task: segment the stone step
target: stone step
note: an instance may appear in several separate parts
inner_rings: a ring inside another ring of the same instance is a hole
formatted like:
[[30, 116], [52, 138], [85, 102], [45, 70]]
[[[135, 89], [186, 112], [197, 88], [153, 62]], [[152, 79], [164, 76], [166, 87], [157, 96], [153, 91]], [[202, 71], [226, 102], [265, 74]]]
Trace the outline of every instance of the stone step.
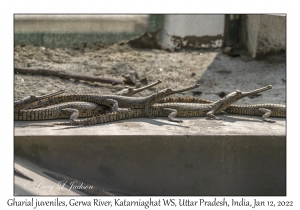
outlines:
[[[180, 124], [168, 121], [164, 118], [151, 119], [147, 118], [139, 118], [98, 125], [82, 127], [51, 126], [55, 121], [49, 121], [15, 122], [15, 155], [24, 157], [43, 167], [102, 186], [107, 186], [132, 195], [216, 195], [286, 195], [286, 118], [271, 118], [278, 122], [272, 124], [261, 121], [261, 117], [233, 115], [222, 116], [222, 121], [207, 120], [203, 117], [187, 118]], [[34, 127], [28, 125], [40, 124]], [[57, 120], [62, 122], [67, 120]]]

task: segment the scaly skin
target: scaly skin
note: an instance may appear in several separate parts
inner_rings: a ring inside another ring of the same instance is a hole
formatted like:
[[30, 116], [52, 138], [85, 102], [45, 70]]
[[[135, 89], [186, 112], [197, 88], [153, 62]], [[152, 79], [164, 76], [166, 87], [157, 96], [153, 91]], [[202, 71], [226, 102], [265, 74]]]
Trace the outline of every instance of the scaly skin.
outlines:
[[[106, 113], [108, 111], [108, 107], [104, 105], [98, 105], [94, 103], [88, 102], [71, 102], [56, 104], [52, 104], [53, 100], [52, 101], [52, 96], [59, 94], [63, 92], [63, 90], [43, 96], [36, 96], [36, 97], [32, 95], [20, 100], [15, 102], [16, 107], [16, 111], [14, 113], [14, 120], [42, 120], [59, 119], [70, 118], [70, 113], [61, 110], [67, 108], [77, 109], [79, 113], [77, 117], [91, 117], [97, 115]], [[117, 95], [130, 96], [161, 83], [159, 79], [158, 81], [149, 85], [136, 89], [127, 87], [116, 94]], [[120, 111], [120, 107], [118, 110]]]
[[228, 113], [238, 114], [245, 115], [262, 116], [262, 119], [267, 122], [273, 123], [277, 121], [275, 121], [268, 118], [268, 117], [272, 116], [273, 117], [286, 117], [286, 107], [285, 105], [277, 104], [258, 104], [254, 105], [233, 105], [229, 107], [226, 109], [224, 110]]
[[[60, 91], [43, 96], [43, 98], [41, 101], [41, 96], [36, 97], [32, 95], [20, 100], [15, 102], [18, 108], [23, 108], [22, 110], [17, 109], [14, 113], [14, 120], [42, 120], [59, 119], [70, 118], [70, 114], [61, 109], [69, 108], [76, 109], [80, 112], [77, 117], [89, 117], [94, 116], [99, 114], [103, 114], [107, 112], [108, 107], [103, 105], [98, 105], [94, 103], [88, 102], [69, 102], [49, 105], [53, 102], [52, 96], [59, 94], [63, 92], [63, 90]], [[119, 94], [128, 95], [126, 96], [132, 95], [151, 87], [161, 83], [160, 80], [156, 82], [142, 88], [136, 89], [130, 88], [126, 88], [122, 90]]]
[[[71, 120], [75, 120], [78, 117], [89, 117], [93, 116], [107, 112], [107, 107], [102, 105], [98, 105], [90, 102], [70, 102], [63, 105], [59, 104], [50, 108], [52, 109], [47, 109], [49, 108], [40, 109], [38, 113], [34, 110], [27, 110], [23, 113], [15, 118], [15, 120], [28, 120], [47, 119], [68, 118], [68, 115], [66, 111], [73, 113], [71, 116]], [[263, 120], [269, 122], [276, 122], [268, 119], [269, 116], [280, 117], [286, 117], [286, 109], [285, 105], [273, 104], [258, 104], [256, 105], [231, 105], [224, 110], [228, 113], [239, 114], [253, 115], [257, 115], [262, 116]], [[195, 97], [191, 98], [186, 98], [179, 97], [175, 98], [165, 98], [158, 102], [161, 103], [168, 103], [173, 102], [173, 104], [169, 104], [172, 108], [170, 113], [169, 120], [177, 122], [181, 120], [175, 120], [176, 110], [173, 108], [180, 109], [180, 114], [176, 116], [188, 116], [182, 110], [182, 105], [187, 109], [186, 113], [194, 110], [186, 104], [179, 104], [174, 106], [174, 102], [195, 103], [204, 103], [206, 104], [214, 102], [204, 99]], [[161, 82], [159, 81], [150, 85], [136, 90], [140, 91], [158, 84]], [[191, 116], [204, 116], [204, 115], [197, 113], [190, 113]], [[126, 89], [124, 89], [123, 93], [127, 94], [130, 92], [136, 94]], [[156, 116], [166, 116], [166, 114], [162, 115], [156, 114]], [[163, 107], [165, 111], [168, 107]], [[47, 103], [50, 100], [45, 99]], [[53, 109], [53, 114], [50, 110]], [[65, 112], [60, 110], [65, 109]], [[242, 97], [246, 97], [246, 95]], [[138, 115], [142, 116], [141, 114]]]
[[[149, 85], [139, 88], [135, 89], [130, 87], [126, 87], [120, 91], [116, 93], [116, 95], [125, 96], [132, 96], [136, 94], [137, 93], [152, 87], [161, 83], [163, 81], [159, 80], [156, 82], [152, 83]], [[53, 97], [50, 97], [34, 102], [27, 106], [27, 109], [34, 109], [42, 107], [45, 107], [61, 103], [56, 101], [55, 101], [51, 98]], [[103, 110], [105, 107], [107, 106], [103, 106]], [[91, 108], [93, 108], [92, 106]]]
[[64, 92], [64, 90], [62, 90], [52, 93], [41, 96], [37, 96], [31, 95], [24, 98], [20, 100], [15, 101], [14, 104], [14, 112], [18, 112], [19, 111], [27, 108], [33, 103], [39, 101], [43, 99], [47, 99], [52, 98], [52, 97], [60, 94]]
[[[15, 104], [22, 108], [22, 109], [15, 108], [14, 119], [17, 120], [37, 120], [58, 119], [69, 118], [69, 114], [62, 110], [66, 108], [77, 109], [78, 113], [76, 117], [89, 117], [94, 116], [99, 114], [103, 114], [108, 112], [108, 106], [95, 104], [96, 103], [81, 101], [74, 101], [63, 103], [58, 103], [55, 97], [53, 100], [53, 96], [60, 94], [63, 90], [43, 96], [43, 100], [38, 100], [42, 98], [40, 97], [30, 96], [15, 102]], [[132, 95], [161, 83], [160, 79], [158, 81], [147, 86], [140, 88], [136, 89], [130, 88], [126, 88], [117, 94]], [[123, 111], [126, 109], [118, 108], [117, 111]], [[189, 89], [190, 88], [179, 90], [179, 92]]]
[[[124, 108], [144, 108], [146, 116], [152, 117], [148, 111], [149, 107], [158, 101], [167, 96], [177, 93], [182, 92], [193, 89], [199, 87], [199, 85], [195, 85], [191, 87], [178, 90], [174, 90], [169, 88], [165, 89], [146, 97], [132, 97], [113, 95], [105, 95], [83, 94], [77, 94], [57, 96], [52, 97], [47, 100], [54, 104], [69, 102], [80, 101], [96, 103], [98, 105], [103, 105], [111, 107], [112, 111], [118, 111], [119, 107]], [[21, 110], [14, 108], [17, 112]], [[23, 108], [24, 110], [24, 105]]]
[[[271, 117], [286, 117], [286, 105], [278, 104], [255, 104], [253, 105], [231, 105], [223, 111], [227, 113], [236, 114], [247, 115], [258, 116], [262, 116], [262, 119], [267, 122], [274, 123], [275, 121], [268, 118]], [[182, 102], [186, 103], [201, 103], [205, 104], [212, 103], [212, 101], [200, 98], [186, 98], [179, 97], [175, 98], [165, 98], [158, 103], [162, 103]]]
[[17, 112], [14, 113], [14, 120], [40, 120], [61, 119], [66, 119], [70, 118], [70, 113], [65, 111], [63, 111], [63, 109], [68, 108], [78, 109], [79, 113], [78, 117], [89, 117], [101, 114], [104, 114], [106, 110], [109, 107], [103, 106], [98, 106], [97, 104], [88, 102], [65, 102], [67, 103], [63, 103], [35, 109], [29, 109], [21, 110]]
[[[163, 104], [155, 104], [150, 107], [149, 111], [152, 116], [159, 117], [168, 117], [170, 121], [177, 122], [182, 122], [182, 120], [175, 118], [176, 116], [183, 117], [193, 117], [206, 116], [208, 111], [212, 109], [212, 105], [199, 104], [187, 103], [165, 103]], [[135, 109], [129, 110], [122, 112], [116, 112], [99, 115], [85, 119], [79, 120], [77, 118], [79, 112], [75, 109], [66, 108], [65, 111], [72, 113], [71, 118], [74, 119], [69, 122], [59, 123], [54, 124], [57, 125], [82, 125], [80, 126], [86, 125], [101, 124], [109, 122], [121, 120], [134, 118], [141, 117], [145, 117], [145, 109]]]
[[[189, 103], [158, 103], [151, 106], [148, 110], [152, 116], [168, 116], [169, 120], [176, 122], [183, 122], [175, 118], [175, 116], [186, 117], [206, 116], [210, 119], [221, 120], [221, 118], [216, 117], [215, 114], [219, 114], [227, 108], [233, 103], [244, 97], [261, 92], [272, 88], [268, 86], [253, 91], [247, 92], [235, 91], [227, 95], [221, 99], [215, 102], [209, 104]], [[120, 113], [120, 112], [101, 115], [83, 120], [77, 120], [78, 112], [77, 110], [67, 108], [63, 110], [72, 113], [73, 122], [65, 123], [58, 123], [65, 125], [84, 125], [97, 124], [104, 123], [112, 121], [132, 118], [137, 117], [141, 117], [145, 116], [145, 109], [135, 109]]]
[[207, 100], [202, 98], [194, 97], [167, 97], [169, 98], [165, 98], [158, 102], [159, 103], [197, 103], [206, 104], [213, 103], [213, 101]]

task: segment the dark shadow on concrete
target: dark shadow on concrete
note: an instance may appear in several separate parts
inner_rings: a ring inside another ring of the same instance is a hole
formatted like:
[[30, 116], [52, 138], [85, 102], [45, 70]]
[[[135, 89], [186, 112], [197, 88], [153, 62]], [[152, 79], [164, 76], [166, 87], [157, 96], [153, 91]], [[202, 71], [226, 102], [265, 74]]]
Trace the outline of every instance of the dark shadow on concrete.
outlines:
[[[180, 127], [189, 128], [189, 126], [183, 126], [179, 124], [174, 124], [168, 123], [157, 121], [150, 119], [152, 120], [143, 120], [143, 118], [139, 118], [139, 122], [144, 122], [155, 125], [160, 126], [164, 126], [169, 125], [177, 127]], [[93, 125], [79, 126], [73, 126], [61, 128], [55, 129], [52, 130], [61, 130], [72, 129], [76, 129], [88, 127], [99, 127], [105, 124], [101, 124], [97, 124]], [[123, 122], [121, 121], [115, 121], [117, 122], [113, 122], [105, 123], [106, 124], [105, 125], [113, 124], [119, 124]], [[129, 122], [133, 120], [128, 119], [125, 121]]]
[[[268, 122], [263, 121], [261, 117], [257, 116], [238, 115], [231, 114], [227, 114], [224, 116], [227, 122], [233, 122], [231, 123], [238, 121], [248, 121], [249, 123], [253, 122], [264, 123], [270, 123]], [[280, 121], [284, 121], [287, 119], [283, 118], [274, 118], [272, 117], [269, 119], [274, 120], [280, 122]]]

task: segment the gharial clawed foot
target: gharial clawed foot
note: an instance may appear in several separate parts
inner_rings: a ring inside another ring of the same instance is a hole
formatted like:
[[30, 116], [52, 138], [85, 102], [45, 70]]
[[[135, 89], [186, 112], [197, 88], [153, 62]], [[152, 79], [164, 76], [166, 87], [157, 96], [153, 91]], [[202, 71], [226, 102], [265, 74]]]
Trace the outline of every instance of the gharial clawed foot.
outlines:
[[221, 118], [217, 117], [213, 118], [209, 117], [206, 119], [211, 120], [224, 120]]
[[218, 117], [213, 114], [211, 113], [213, 112], [208, 112], [207, 115], [207, 119], [214, 120], [223, 120], [223, 119]]
[[271, 114], [271, 110], [263, 108], [261, 108], [258, 110], [265, 113], [262, 117], [263, 121], [265, 121], [271, 123], [275, 123], [276, 121], [269, 119], [269, 118]]
[[179, 119], [175, 118], [177, 114], [177, 110], [175, 109], [168, 108], [164, 108], [163, 110], [168, 113], [169, 113], [168, 118], [169, 120], [173, 122], [182, 123], [183, 121]]
[[56, 92], [39, 96], [36, 96], [32, 94], [30, 96], [24, 97], [24, 98], [17, 101], [14, 101], [14, 105], [15, 111], [17, 111], [22, 109], [26, 109], [30, 104], [39, 100], [40, 100], [51, 97], [58, 95], [64, 92], [64, 90], [63, 89]]
[[277, 121], [269, 119], [268, 119], [264, 119], [262, 120], [270, 123], [275, 123]]
[[169, 117], [169, 120], [173, 122], [182, 123], [184, 121], [176, 118], [170, 119]]

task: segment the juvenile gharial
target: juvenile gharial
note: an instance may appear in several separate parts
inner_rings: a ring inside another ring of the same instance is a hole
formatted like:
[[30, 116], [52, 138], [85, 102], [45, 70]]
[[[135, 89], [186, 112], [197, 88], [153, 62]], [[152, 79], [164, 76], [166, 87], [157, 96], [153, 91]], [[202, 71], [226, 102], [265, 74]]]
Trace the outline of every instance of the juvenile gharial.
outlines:
[[71, 108], [76, 109], [80, 113], [78, 117], [89, 117], [97, 115], [106, 113], [106, 112], [108, 108], [107, 106], [98, 105], [90, 102], [76, 101], [77, 102], [69, 102], [43, 107], [38, 108], [34, 109], [24, 109], [14, 113], [14, 120], [23, 120], [21, 121], [27, 120], [25, 121], [34, 120], [40, 120], [61, 119], [66, 119], [70, 118], [70, 113], [66, 111], [63, 110], [66, 108]]
[[59, 90], [59, 91], [41, 96], [37, 96], [31, 95], [24, 98], [20, 100], [14, 102], [14, 120], [39, 120], [50, 119], [65, 118], [69, 118], [70, 114], [66, 112], [61, 111], [62, 109], [67, 108], [74, 108], [78, 109], [83, 117], [89, 117], [98, 114], [102, 114], [105, 112], [101, 110], [106, 107], [97, 106], [96, 104], [83, 102], [75, 102], [71, 104], [65, 103], [46, 107], [34, 109], [26, 109], [34, 103], [39, 103], [42, 99], [51, 100], [52, 97], [60, 94], [64, 92], [64, 90]]
[[[52, 104], [53, 102], [52, 97], [59, 94], [63, 93], [63, 90], [42, 96], [34, 96], [32, 95], [15, 102], [17, 106], [15, 113], [14, 120], [40, 120], [59, 119], [70, 118], [70, 113], [62, 110], [68, 108], [77, 109], [79, 113], [78, 117], [89, 117], [108, 112], [108, 107], [103, 105], [98, 105], [94, 103], [81, 101], [69, 102], [57, 104]], [[118, 92], [117, 95], [121, 95], [130, 96], [161, 83], [159, 79], [158, 81], [149, 85], [136, 89], [128, 87]], [[123, 111], [120, 107], [117, 111]]]
[[[64, 91], [65, 90], [60, 90], [60, 91], [50, 94], [42, 96], [36, 96], [37, 98], [34, 102], [30, 101], [26, 103], [28, 105], [24, 108], [21, 109], [33, 109], [55, 105], [60, 103], [64, 103], [64, 101], [60, 102], [56, 100], [58, 99], [53, 99], [53, 96], [59, 95], [63, 93]], [[139, 92], [152, 87], [161, 83], [163, 81], [159, 80], [155, 82], [143, 87], [137, 89], [126, 86], [125, 88], [120, 91], [116, 93], [116, 95], [125, 96], [132, 96]], [[19, 102], [23, 100], [27, 100], [30, 97], [36, 97], [32, 95], [15, 102]], [[90, 109], [94, 109], [94, 105], [90, 107], [92, 108]], [[39, 97], [43, 97], [44, 98], [39, 98]], [[105, 106], [103, 106], [103, 110]]]
[[257, 104], [253, 105], [237, 105], [231, 106], [226, 109], [225, 108], [225, 112], [229, 113], [245, 115], [262, 116], [262, 119], [267, 122], [273, 123], [277, 121], [275, 121], [268, 118], [271, 116], [272, 117], [286, 117], [286, 105], [278, 104]]
[[[191, 103], [160, 103], [152, 105], [148, 110], [152, 116], [168, 116], [170, 121], [178, 122], [182, 122], [182, 120], [176, 119], [175, 116], [185, 117], [189, 117], [206, 116], [210, 119], [221, 120], [221, 118], [216, 117], [215, 114], [219, 114], [231, 105], [231, 104], [236, 102], [242, 98], [267, 90], [273, 87], [270, 85], [253, 91], [247, 92], [242, 92], [238, 90], [231, 93], [227, 95], [221, 99], [215, 102], [207, 104]], [[119, 120], [145, 116], [145, 109], [135, 109], [123, 112], [111, 113], [90, 118], [82, 120], [77, 120], [78, 111], [73, 109], [66, 108], [65, 111], [69, 111], [72, 115], [72, 122], [60, 123], [56, 125], [87, 125], [104, 123]]]
[[[101, 104], [110, 107], [111, 107], [112, 111], [124, 111], [122, 108], [144, 108], [145, 110], [145, 115], [149, 117], [153, 117], [148, 113], [148, 107], [165, 97], [177, 93], [182, 92], [193, 89], [199, 87], [199, 85], [195, 85], [191, 87], [178, 90], [174, 90], [170, 88], [165, 89], [146, 97], [132, 97], [113, 95], [104, 95], [82, 94], [77, 94], [57, 96], [52, 97], [53, 95], [57, 95], [58, 93], [48, 94], [49, 98], [44, 100], [49, 104], [55, 104], [64, 103], [62, 106], [58, 104], [58, 109], [63, 111], [62, 107], [64, 108], [71, 105], [65, 103], [70, 102], [84, 101], [87, 105], [92, 107], [91, 110], [93, 110], [93, 104], [87, 104], [90, 102], [95, 103], [96, 106], [101, 105], [95, 110], [97, 111], [102, 110]], [[53, 117], [54, 115], [51, 111], [56, 107], [46, 108], [40, 108], [38, 111], [34, 110], [21, 110], [28, 107], [27, 98], [21, 99], [19, 103], [14, 103], [18, 105], [17, 109], [15, 106], [15, 120], [33, 120], [46, 119], [39, 116], [42, 116], [41, 112], [47, 110], [44, 116], [48, 117]], [[23, 105], [26, 101], [26, 106], [20, 106], [22, 101]], [[121, 110], [118, 106], [122, 107]], [[43, 98], [47, 98], [44, 95]], [[41, 105], [38, 103], [39, 107]], [[78, 106], [78, 104], [75, 105]]]
[[[252, 105], [231, 105], [223, 111], [227, 113], [236, 114], [247, 115], [258, 116], [262, 116], [263, 121], [269, 122], [272, 123], [277, 122], [268, 118], [271, 117], [286, 117], [286, 105], [278, 104], [254, 104]], [[195, 103], [208, 104], [213, 102], [205, 99], [199, 98], [192, 97], [194, 98], [188, 98], [176, 97], [174, 98], [166, 98], [162, 99], [159, 103]]]

